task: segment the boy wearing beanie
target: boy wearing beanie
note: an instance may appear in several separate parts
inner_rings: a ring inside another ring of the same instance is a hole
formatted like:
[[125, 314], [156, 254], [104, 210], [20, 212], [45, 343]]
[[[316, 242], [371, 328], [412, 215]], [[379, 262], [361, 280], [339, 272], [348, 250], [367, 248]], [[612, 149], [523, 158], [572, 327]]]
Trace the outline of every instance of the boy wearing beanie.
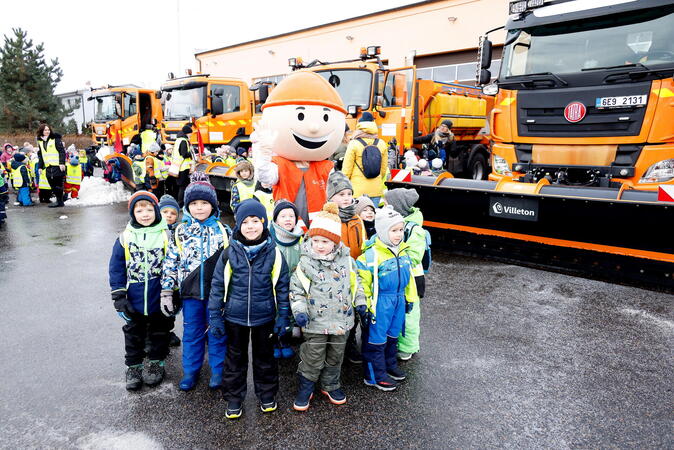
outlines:
[[282, 337], [289, 329], [289, 306], [288, 293], [289, 283], [288, 266], [269, 234], [266, 209], [256, 198], [243, 201], [236, 209], [235, 216], [236, 224], [229, 247], [222, 252], [214, 272], [208, 308], [210, 326], [215, 334], [226, 336], [228, 341], [224, 366], [224, 396], [227, 401], [226, 419], [236, 419], [241, 417], [246, 394], [248, 363], [248, 342], [252, 340], [253, 374], [256, 395], [263, 413], [270, 413], [277, 409], [276, 396], [279, 385], [278, 365], [273, 353], [275, 336]]
[[[168, 227], [170, 242], [175, 244], [175, 230], [178, 225], [178, 220], [180, 212], [179, 206], [175, 198], [168, 194], [164, 194], [159, 201], [159, 206], [160, 212]], [[172, 331], [175, 323], [175, 318], [173, 315], [170, 319], [173, 325], [172, 324], [170, 335], [170, 346], [179, 346], [181, 341], [176, 334]], [[174, 291], [174, 305], [180, 305], [180, 296], [178, 291]], [[181, 308], [176, 307], [176, 311]]]
[[266, 210], [268, 218], [273, 214], [274, 206], [274, 202], [271, 188], [266, 187], [254, 179], [254, 166], [249, 161], [244, 159], [235, 166], [234, 172], [238, 180], [232, 187], [230, 201], [230, 207], [234, 213], [236, 208], [242, 201], [251, 198], [256, 198], [262, 203]]
[[375, 228], [375, 215], [376, 209], [374, 204], [370, 198], [366, 196], [360, 196], [356, 201], [356, 214], [360, 217], [363, 222], [366, 233], [367, 240], [371, 239], [376, 233]]
[[30, 188], [31, 182], [28, 168], [25, 162], [26, 158], [24, 154], [16, 152], [13, 156], [11, 164], [11, 174], [13, 187], [16, 191], [17, 199], [15, 205], [26, 206], [32, 206], [33, 204], [30, 195]]
[[[302, 240], [304, 233], [302, 227], [298, 221], [299, 215], [296, 206], [292, 203], [284, 199], [280, 199], [275, 205], [273, 212], [273, 219], [270, 229], [270, 233], [277, 247], [282, 254], [288, 266], [289, 274], [294, 273], [300, 258]], [[291, 333], [287, 333], [275, 344], [274, 357], [287, 359], [294, 357], [294, 352], [290, 346]]]
[[366, 306], [365, 298], [354, 270], [355, 264], [350, 255], [350, 250], [340, 242], [341, 224], [336, 204], [328, 202], [312, 221], [308, 234], [308, 238], [302, 245], [302, 256], [295, 272], [292, 276], [290, 295], [292, 311], [296, 322], [302, 329], [305, 338], [300, 348], [300, 362], [298, 368], [299, 390], [292, 408], [299, 411], [307, 410], [314, 391], [315, 383], [320, 381], [322, 393], [326, 395], [332, 404], [346, 404], [346, 396], [340, 386], [340, 373], [348, 335], [354, 323], [353, 307]]
[[397, 366], [397, 351], [398, 337], [402, 331], [405, 323], [405, 313], [414, 309], [414, 302], [418, 301], [416, 287], [412, 275], [412, 263], [408, 252], [409, 246], [403, 241], [404, 227], [403, 217], [390, 207], [385, 207], [377, 211], [375, 220], [376, 236], [357, 260], [358, 273], [367, 301], [367, 305], [355, 308], [361, 317], [362, 329], [362, 353], [364, 364], [364, 383], [384, 391], [391, 391], [397, 388], [396, 382], [404, 380], [406, 376]]
[[[425, 275], [422, 261], [427, 247], [426, 232], [423, 228], [423, 215], [419, 208], [414, 206], [420, 197], [415, 189], [397, 188], [386, 192], [385, 197], [386, 202], [404, 218], [404, 241], [409, 247], [407, 252], [412, 262], [412, 272], [416, 285], [419, 298], [423, 298], [425, 293]], [[420, 303], [405, 317], [405, 334], [398, 340], [398, 357], [402, 360], [408, 360], [420, 350], [419, 338], [420, 332]]]
[[[114, 307], [125, 323], [123, 327], [126, 351], [125, 362], [127, 366], [126, 390], [139, 390], [143, 383], [154, 387], [164, 379], [164, 360], [168, 354], [169, 332], [172, 322], [160, 312], [161, 275], [162, 265], [169, 242], [166, 224], [160, 215], [157, 198], [147, 191], [140, 191], [131, 196], [128, 205], [131, 218], [124, 231], [115, 242], [109, 264], [109, 280]], [[149, 336], [149, 353], [145, 353], [145, 340]], [[146, 356], [150, 359], [143, 367], [143, 362]]]
[[178, 308], [174, 301], [175, 290], [179, 292], [179, 298], [182, 302], [183, 320], [183, 352], [182, 357], [183, 377], [179, 384], [181, 390], [191, 390], [196, 386], [204, 360], [206, 342], [208, 338], [209, 365], [211, 369], [210, 388], [217, 389], [222, 386], [223, 363], [226, 344], [225, 336], [215, 334], [212, 329], [207, 332], [208, 320], [207, 304], [214, 269], [223, 248], [228, 245], [228, 237], [225, 228], [219, 220], [218, 202], [215, 189], [208, 181], [194, 181], [186, 189], [184, 195], [185, 206], [182, 221], [174, 231], [174, 241], [170, 246], [162, 269], [162, 312], [168, 315], [174, 315]]

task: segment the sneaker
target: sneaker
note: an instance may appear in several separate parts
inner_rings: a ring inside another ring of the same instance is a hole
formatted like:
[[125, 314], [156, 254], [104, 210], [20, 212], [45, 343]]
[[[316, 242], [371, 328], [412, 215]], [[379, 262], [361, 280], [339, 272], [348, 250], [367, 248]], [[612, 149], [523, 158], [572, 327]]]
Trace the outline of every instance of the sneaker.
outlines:
[[214, 372], [213, 374], [212, 372], [209, 382], [209, 388], [212, 389], [219, 389], [223, 387], [223, 376], [222, 372]]
[[322, 393], [328, 397], [329, 401], [333, 404], [337, 405], [341, 405], [346, 403], [346, 394], [341, 390], [343, 389], [340, 388], [330, 391], [321, 390]]
[[19, 202], [15, 202], [14, 201], [13, 206], [19, 206], [22, 204]]
[[143, 367], [141, 363], [138, 365], [128, 366], [126, 373], [126, 389], [130, 391], [135, 391], [141, 388], [143, 383], [142, 372]]
[[225, 416], [228, 419], [237, 419], [241, 417], [243, 408], [242, 406], [242, 402], [237, 400], [228, 400]]
[[383, 391], [394, 391], [397, 387], [397, 383], [392, 379], [373, 382], [367, 379], [364, 379], [364, 385], [375, 387]]
[[287, 359], [293, 358], [295, 354], [294, 350], [290, 347], [282, 347], [280, 350], [281, 356], [282, 358]]
[[150, 360], [143, 369], [142, 374], [143, 379], [144, 383], [150, 386], [156, 386], [162, 382], [165, 374], [164, 361], [156, 360]]
[[397, 358], [402, 361], [407, 361], [411, 359], [413, 355], [412, 353], [400, 352], [397, 353]]
[[403, 371], [396, 367], [396, 368], [387, 369], [387, 373], [389, 377], [396, 381], [402, 381], [406, 379], [406, 375]]
[[277, 407], [277, 403], [273, 397], [271, 399], [261, 400], [260, 403], [260, 408], [263, 413], [270, 413], [276, 411]]
[[181, 341], [179, 337], [173, 332], [170, 332], [170, 337], [169, 346], [174, 347], [180, 346], [181, 345]]

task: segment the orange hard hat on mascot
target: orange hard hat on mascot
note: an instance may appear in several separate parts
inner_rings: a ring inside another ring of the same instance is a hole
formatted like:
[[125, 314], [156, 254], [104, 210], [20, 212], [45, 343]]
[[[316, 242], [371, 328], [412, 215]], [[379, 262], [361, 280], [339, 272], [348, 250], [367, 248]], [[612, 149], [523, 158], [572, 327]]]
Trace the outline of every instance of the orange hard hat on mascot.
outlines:
[[275, 200], [284, 198], [295, 203], [303, 220], [309, 220], [320, 211], [326, 200], [326, 186], [328, 176], [334, 164], [327, 160], [339, 146], [344, 134], [346, 110], [338, 92], [321, 76], [315, 73], [299, 71], [289, 75], [274, 88], [262, 108], [263, 115], [252, 137], [255, 170], [261, 183], [272, 186]]

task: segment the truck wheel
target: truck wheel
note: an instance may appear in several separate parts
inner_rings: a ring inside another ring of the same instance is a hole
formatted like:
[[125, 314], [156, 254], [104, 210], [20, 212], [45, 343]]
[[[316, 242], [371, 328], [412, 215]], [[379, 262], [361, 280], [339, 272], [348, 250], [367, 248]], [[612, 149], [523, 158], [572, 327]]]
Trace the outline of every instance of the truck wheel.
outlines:
[[474, 155], [470, 164], [470, 172], [473, 180], [486, 180], [489, 172], [487, 161], [483, 153], [479, 152]]

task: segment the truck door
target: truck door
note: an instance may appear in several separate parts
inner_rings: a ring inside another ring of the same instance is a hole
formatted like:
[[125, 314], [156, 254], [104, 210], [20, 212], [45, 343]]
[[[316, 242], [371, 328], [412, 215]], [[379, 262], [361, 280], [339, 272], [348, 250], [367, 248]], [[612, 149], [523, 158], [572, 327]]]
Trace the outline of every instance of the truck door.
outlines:
[[242, 87], [238, 85], [212, 84], [210, 87], [210, 94], [209, 96], [211, 115], [208, 121], [208, 139], [211, 144], [221, 145], [229, 143], [237, 134], [237, 130], [244, 127], [244, 134], [246, 128], [249, 124], [251, 119], [250, 104], [241, 104], [242, 93], [241, 91]]
[[384, 77], [383, 88], [379, 87], [377, 94], [377, 109], [385, 111], [386, 115], [382, 120], [380, 131], [380, 136], [388, 141], [395, 137], [398, 142], [403, 142], [405, 148], [411, 147], [412, 139], [414, 114], [413, 101], [416, 96], [415, 67], [406, 67], [378, 73], [377, 83], [380, 84], [380, 74]]
[[135, 134], [139, 133], [139, 124], [140, 120], [138, 110], [138, 97], [137, 92], [123, 92], [123, 110], [122, 133], [122, 142], [124, 146], [129, 145], [131, 140]]

